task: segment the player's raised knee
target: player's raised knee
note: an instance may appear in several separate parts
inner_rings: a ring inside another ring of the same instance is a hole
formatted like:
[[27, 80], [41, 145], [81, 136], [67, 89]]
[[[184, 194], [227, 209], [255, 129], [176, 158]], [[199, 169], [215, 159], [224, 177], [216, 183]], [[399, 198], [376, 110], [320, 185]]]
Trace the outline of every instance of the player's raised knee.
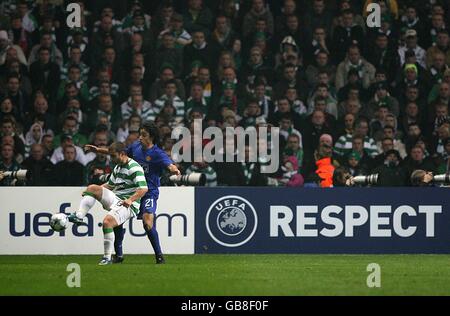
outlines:
[[106, 216], [103, 221], [103, 227], [106, 228], [113, 228], [114, 226], [114, 224], [115, 220], [110, 216]]

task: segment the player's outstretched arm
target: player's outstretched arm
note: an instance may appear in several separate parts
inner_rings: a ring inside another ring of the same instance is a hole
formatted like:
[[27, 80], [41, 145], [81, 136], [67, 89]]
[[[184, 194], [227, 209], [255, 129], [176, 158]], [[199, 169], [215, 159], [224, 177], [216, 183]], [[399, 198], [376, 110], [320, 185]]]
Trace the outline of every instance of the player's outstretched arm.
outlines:
[[85, 151], [87, 152], [91, 151], [95, 153], [105, 154], [105, 155], [109, 154], [109, 148], [107, 147], [98, 147], [94, 145], [85, 145], [84, 148]]

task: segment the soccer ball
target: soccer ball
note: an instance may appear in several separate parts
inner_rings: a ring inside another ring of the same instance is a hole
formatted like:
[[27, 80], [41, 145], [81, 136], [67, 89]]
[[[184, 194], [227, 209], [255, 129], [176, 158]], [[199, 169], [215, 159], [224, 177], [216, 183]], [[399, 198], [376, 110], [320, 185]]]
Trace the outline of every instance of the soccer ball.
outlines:
[[66, 215], [62, 213], [57, 213], [59, 214], [55, 214], [51, 217], [50, 224], [50, 225], [53, 230], [58, 232], [63, 231], [67, 228], [68, 220]]

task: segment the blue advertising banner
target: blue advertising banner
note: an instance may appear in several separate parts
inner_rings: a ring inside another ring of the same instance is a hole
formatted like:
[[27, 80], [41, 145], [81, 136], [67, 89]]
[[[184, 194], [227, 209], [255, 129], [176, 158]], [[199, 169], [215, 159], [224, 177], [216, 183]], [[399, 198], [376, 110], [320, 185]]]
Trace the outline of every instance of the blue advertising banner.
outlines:
[[333, 254], [408, 254], [419, 253], [430, 254], [450, 254], [450, 190], [445, 188], [338, 188], [326, 190], [320, 189], [274, 188], [195, 188], [195, 253], [286, 253]]

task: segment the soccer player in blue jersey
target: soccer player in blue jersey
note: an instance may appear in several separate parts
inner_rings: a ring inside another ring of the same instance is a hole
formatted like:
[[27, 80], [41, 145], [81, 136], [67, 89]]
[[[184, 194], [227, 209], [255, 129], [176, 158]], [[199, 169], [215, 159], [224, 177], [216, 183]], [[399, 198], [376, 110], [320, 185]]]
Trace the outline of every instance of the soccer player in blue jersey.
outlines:
[[[141, 199], [139, 218], [143, 220], [143, 225], [145, 230], [154, 250], [157, 264], [165, 263], [160, 244], [158, 234], [155, 223], [155, 214], [159, 195], [160, 177], [164, 169], [169, 170], [171, 174], [180, 175], [180, 171], [166, 153], [157, 145], [159, 141], [159, 136], [158, 127], [152, 122], [145, 122], [140, 130], [140, 135], [139, 140], [130, 145], [127, 149], [127, 155], [140, 164], [143, 168], [148, 187], [148, 192]], [[115, 250], [116, 254], [113, 258], [113, 263], [121, 263], [123, 260], [122, 244], [124, 236], [124, 231], [123, 226], [119, 226], [114, 229], [115, 237]], [[86, 149], [102, 153], [104, 149], [87, 144]]]

